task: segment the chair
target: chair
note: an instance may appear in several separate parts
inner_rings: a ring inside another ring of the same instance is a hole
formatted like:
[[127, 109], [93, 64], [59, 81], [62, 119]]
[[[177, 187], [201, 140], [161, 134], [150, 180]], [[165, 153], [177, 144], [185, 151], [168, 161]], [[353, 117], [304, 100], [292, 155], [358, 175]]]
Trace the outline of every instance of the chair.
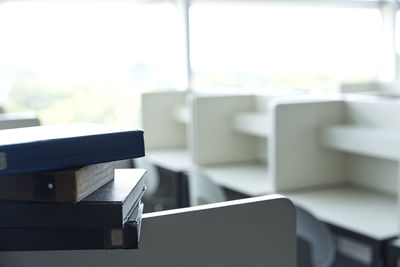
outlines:
[[196, 169], [188, 172], [189, 186], [189, 192], [190, 206], [194, 206], [208, 204], [225, 201], [228, 200], [222, 188], [217, 185], [208, 178], [202, 171]]
[[334, 263], [336, 252], [336, 247], [334, 238], [328, 227], [316, 218], [309, 212], [302, 207], [296, 206], [296, 218], [298, 253], [297, 257], [298, 267], [330, 267]]
[[146, 190], [142, 199], [144, 203], [144, 208], [145, 212], [157, 211], [169, 209], [173, 208], [175, 200], [171, 189], [172, 185], [165, 179], [160, 179], [160, 175], [158, 170], [156, 166], [150, 162], [145, 158], [133, 158], [133, 164], [135, 168], [140, 168], [148, 170], [145, 176]]
[[133, 159], [133, 165], [137, 168], [145, 169], [148, 171], [147, 172], [145, 176], [146, 187], [146, 191], [144, 197], [149, 197], [155, 194], [159, 185], [159, 176], [156, 167], [152, 164], [145, 158], [144, 157], [142, 158], [137, 158]]

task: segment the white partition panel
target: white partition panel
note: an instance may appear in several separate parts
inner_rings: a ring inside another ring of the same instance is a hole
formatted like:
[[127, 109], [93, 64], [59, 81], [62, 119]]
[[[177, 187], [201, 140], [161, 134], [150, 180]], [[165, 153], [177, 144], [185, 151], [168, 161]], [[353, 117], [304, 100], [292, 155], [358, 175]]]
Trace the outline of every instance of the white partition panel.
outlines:
[[302, 103], [278, 103], [275, 109], [275, 132], [271, 136], [271, 144], [277, 147], [271, 150], [276, 156], [271, 157], [270, 164], [271, 175], [275, 175], [276, 188], [280, 191], [287, 190], [287, 195], [295, 202], [308, 208], [319, 218], [326, 222], [378, 240], [383, 240], [397, 236], [398, 232], [398, 188], [400, 153], [400, 102], [374, 98], [354, 98], [337, 101], [306, 101]]
[[388, 194], [397, 195], [398, 193], [397, 185], [399, 180], [398, 174], [399, 172], [398, 162], [386, 160], [378, 158], [364, 156], [352, 155], [347, 155], [346, 164], [347, 177], [350, 183], [376, 191], [383, 192], [381, 193]]
[[[348, 178], [352, 183], [378, 191], [395, 195], [398, 194], [397, 190], [400, 156], [400, 101], [380, 98], [369, 100], [346, 100], [346, 125], [356, 130], [359, 127], [366, 129], [362, 143], [358, 147], [353, 144], [360, 144], [355, 141], [350, 147], [357, 150], [356, 153], [348, 153], [347, 166]], [[367, 136], [366, 132], [376, 132], [373, 135]]]
[[193, 99], [193, 130], [192, 128], [193, 140], [192, 149], [193, 159], [195, 163], [205, 165], [209, 164], [213, 165], [217, 164], [226, 163], [257, 160], [258, 156], [257, 148], [258, 142], [256, 138], [246, 135], [235, 130], [233, 125], [234, 119], [234, 115], [241, 112], [248, 112], [254, 110], [254, 96], [248, 95], [237, 95], [233, 96], [197, 97]]
[[187, 142], [186, 137], [186, 126], [183, 122], [187, 116], [182, 108], [185, 105], [186, 101], [187, 92], [183, 91], [164, 91], [162, 92], [146, 93], [142, 95], [142, 124], [145, 135], [145, 143], [147, 149], [177, 147], [185, 147]]
[[79, 267], [83, 266], [110, 267], [138, 266], [143, 267], [188, 267], [214, 267], [227, 266], [231, 267], [254, 266], [252, 267], [265, 266], [296, 267], [296, 223], [294, 206], [287, 199], [277, 195], [233, 201], [182, 209], [147, 214], [143, 215], [141, 239], [139, 250], [117, 251], [70, 251], [48, 252], [0, 252], [0, 266], [15, 267], [29, 266], [34, 267]]
[[0, 130], [4, 129], [19, 128], [24, 127], [39, 126], [40, 122], [38, 118], [35, 114], [31, 113], [4, 113], [0, 114]]
[[280, 101], [270, 108], [273, 113], [272, 120], [272, 130], [269, 148], [270, 150], [269, 169], [275, 183], [275, 187], [276, 191], [291, 190], [309, 187], [339, 183], [345, 181], [344, 170], [344, 160], [341, 152], [331, 150], [322, 148], [319, 143], [318, 133], [319, 128], [325, 125], [336, 124], [343, 122], [344, 118], [344, 105], [343, 101], [337, 100], [293, 100], [288, 102]]

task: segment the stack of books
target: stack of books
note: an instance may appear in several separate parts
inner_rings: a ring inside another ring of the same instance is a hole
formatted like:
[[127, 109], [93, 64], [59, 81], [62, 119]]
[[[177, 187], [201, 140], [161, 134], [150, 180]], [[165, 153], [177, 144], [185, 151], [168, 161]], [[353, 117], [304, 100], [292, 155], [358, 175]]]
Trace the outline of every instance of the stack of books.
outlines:
[[69, 124], [65, 125], [43, 126], [4, 130], [0, 131], [0, 251], [100, 249], [133, 249], [138, 247], [143, 206], [140, 201], [145, 189], [144, 176], [146, 171], [142, 169], [115, 169], [115, 161], [140, 157], [144, 156], [144, 147], [143, 132], [139, 130], [121, 129], [110, 126], [94, 124]]

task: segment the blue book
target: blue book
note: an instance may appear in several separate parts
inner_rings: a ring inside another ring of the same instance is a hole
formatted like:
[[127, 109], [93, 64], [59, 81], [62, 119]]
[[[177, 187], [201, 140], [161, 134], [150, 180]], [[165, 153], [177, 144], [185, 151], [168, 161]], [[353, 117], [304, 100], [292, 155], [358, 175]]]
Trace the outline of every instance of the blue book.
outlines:
[[0, 177], [5, 176], [44, 171], [56, 170], [88, 165], [98, 163], [141, 157], [145, 155], [143, 131], [123, 128], [115, 126], [89, 123], [75, 123], [58, 125], [29, 127], [16, 129], [0, 130]]

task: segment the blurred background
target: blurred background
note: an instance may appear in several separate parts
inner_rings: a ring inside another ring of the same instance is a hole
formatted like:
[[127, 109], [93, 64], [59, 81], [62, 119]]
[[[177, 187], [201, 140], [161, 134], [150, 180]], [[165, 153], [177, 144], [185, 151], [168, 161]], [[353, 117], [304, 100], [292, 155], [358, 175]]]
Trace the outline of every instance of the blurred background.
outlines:
[[260, 1], [204, 1], [200, 0], [184, 1], [161, 1], [0, 1], [0, 105], [8, 112], [35, 111], [43, 124], [86, 121], [139, 126], [140, 93], [169, 89], [256, 91], [287, 89], [299, 89], [320, 92], [337, 92], [342, 83], [384, 81], [394, 81], [397, 77], [398, 46], [394, 45], [400, 31], [395, 29], [398, 22], [398, 2], [373, 0], [285, 1], [264, 0]]

